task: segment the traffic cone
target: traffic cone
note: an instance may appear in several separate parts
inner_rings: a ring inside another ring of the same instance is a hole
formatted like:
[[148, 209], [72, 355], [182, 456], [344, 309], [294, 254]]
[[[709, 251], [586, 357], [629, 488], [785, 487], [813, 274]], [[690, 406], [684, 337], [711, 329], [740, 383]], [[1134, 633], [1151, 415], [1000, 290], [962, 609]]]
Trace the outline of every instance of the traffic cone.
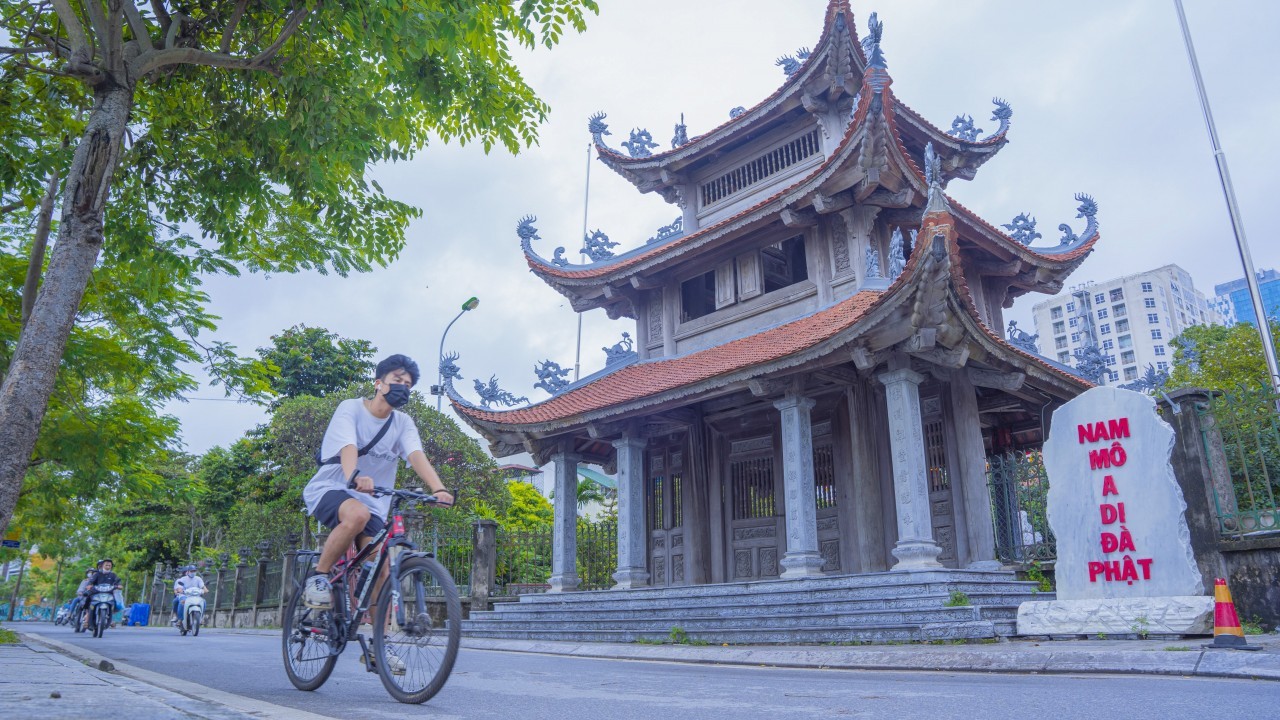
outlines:
[[1214, 639], [1213, 643], [1203, 645], [1204, 648], [1212, 648], [1246, 650], [1259, 650], [1260, 646], [1248, 646], [1232, 598], [1225, 579], [1217, 578], [1215, 584]]

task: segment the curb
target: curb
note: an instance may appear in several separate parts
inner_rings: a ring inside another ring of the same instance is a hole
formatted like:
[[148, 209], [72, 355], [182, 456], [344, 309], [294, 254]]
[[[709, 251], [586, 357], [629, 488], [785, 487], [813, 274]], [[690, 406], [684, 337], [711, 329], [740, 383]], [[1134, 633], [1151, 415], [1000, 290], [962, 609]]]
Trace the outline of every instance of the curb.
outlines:
[[470, 649], [579, 657], [706, 664], [764, 666], [809, 669], [1009, 673], [1032, 674], [1140, 674], [1280, 681], [1280, 653], [1246, 653], [1200, 649], [1184, 652], [1138, 651], [1133, 650], [1099, 651], [1072, 649], [1034, 651], [974, 650], [934, 651], [919, 649], [811, 647], [702, 647], [572, 643], [549, 641], [502, 640], [464, 637], [462, 646]]
[[240, 713], [283, 720], [333, 720], [330, 717], [237, 695], [109, 659], [90, 650], [33, 633], [15, 631], [24, 642], [41, 645], [96, 669], [114, 673], [153, 686], [197, 700]]

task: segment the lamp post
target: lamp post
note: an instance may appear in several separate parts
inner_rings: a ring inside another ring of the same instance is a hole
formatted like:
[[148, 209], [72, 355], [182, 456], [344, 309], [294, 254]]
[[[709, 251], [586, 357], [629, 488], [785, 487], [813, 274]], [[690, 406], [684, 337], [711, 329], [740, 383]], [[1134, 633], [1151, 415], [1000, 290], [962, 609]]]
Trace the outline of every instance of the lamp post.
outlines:
[[441, 411], [442, 407], [442, 400], [444, 392], [442, 370], [441, 365], [443, 362], [443, 349], [446, 337], [449, 330], [456, 321], [461, 318], [463, 314], [478, 307], [479, 301], [477, 297], [471, 297], [461, 305], [461, 310], [446, 327], [442, 336], [440, 343], [437, 359], [438, 380], [436, 386], [432, 388], [433, 393], [437, 395], [437, 412]]

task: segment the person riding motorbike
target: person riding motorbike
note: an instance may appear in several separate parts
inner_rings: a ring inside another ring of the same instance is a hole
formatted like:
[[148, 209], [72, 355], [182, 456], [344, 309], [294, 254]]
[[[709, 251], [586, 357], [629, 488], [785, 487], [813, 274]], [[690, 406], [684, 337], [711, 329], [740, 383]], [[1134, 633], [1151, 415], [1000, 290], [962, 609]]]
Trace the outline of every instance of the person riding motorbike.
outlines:
[[175, 580], [173, 590], [175, 594], [173, 609], [173, 625], [181, 627], [186, 599], [186, 591], [193, 588], [197, 588], [203, 591], [206, 587], [202, 579], [197, 573], [196, 565], [189, 565], [183, 568], [184, 574]]
[[92, 585], [92, 578], [96, 572], [96, 568], [88, 568], [85, 572], [85, 577], [79, 585], [71, 606], [71, 624], [75, 627], [80, 627], [81, 614], [85, 609], [85, 598]]
[[115, 601], [116, 610], [123, 610], [123, 604], [121, 594], [122, 583], [120, 579], [113, 571], [113, 561], [108, 558], [100, 561], [95, 572], [88, 581], [88, 590], [83, 596], [85, 600], [84, 604], [87, 610], [88, 604], [88, 597], [93, 591], [93, 585], [108, 584], [114, 588], [113, 593]]

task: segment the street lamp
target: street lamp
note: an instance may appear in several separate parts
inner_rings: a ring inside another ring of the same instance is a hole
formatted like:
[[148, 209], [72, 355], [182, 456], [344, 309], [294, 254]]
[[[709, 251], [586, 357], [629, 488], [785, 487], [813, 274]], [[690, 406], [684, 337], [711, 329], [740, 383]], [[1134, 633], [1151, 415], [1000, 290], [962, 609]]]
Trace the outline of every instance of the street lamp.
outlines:
[[442, 407], [442, 400], [444, 392], [443, 383], [442, 370], [441, 366], [443, 362], [443, 349], [446, 337], [449, 330], [456, 321], [465, 313], [478, 307], [479, 301], [477, 297], [471, 297], [462, 304], [460, 313], [446, 326], [440, 342], [437, 360], [438, 380], [436, 385], [432, 389], [433, 394], [437, 394], [437, 412], [441, 411]]

